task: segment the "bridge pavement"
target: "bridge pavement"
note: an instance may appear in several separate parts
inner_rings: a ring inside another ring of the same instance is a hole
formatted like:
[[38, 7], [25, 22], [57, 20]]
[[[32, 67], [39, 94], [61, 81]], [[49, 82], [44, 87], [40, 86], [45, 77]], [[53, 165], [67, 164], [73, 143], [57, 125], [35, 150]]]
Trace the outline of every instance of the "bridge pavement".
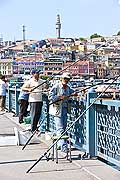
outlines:
[[[0, 149], [0, 179], [9, 180], [34, 180], [32, 179], [37, 180], [39, 179], [44, 180], [52, 179], [59, 180], [74, 180], [72, 179], [79, 180], [119, 180], [120, 178], [120, 171], [118, 171], [111, 167], [96, 159], [92, 160], [78, 160], [77, 157], [81, 152], [79, 151], [72, 151], [72, 156], [73, 160], [71, 164], [65, 159], [63, 158], [63, 154], [60, 154], [60, 159], [58, 164], [52, 161], [51, 160], [47, 162], [46, 159], [43, 160], [38, 163], [30, 172], [31, 173], [26, 173], [26, 172], [40, 156], [48, 148], [48, 144], [47, 143], [42, 140], [44, 139], [39, 138], [39, 144], [31, 144], [27, 146], [25, 150], [21, 150], [23, 146], [1, 146]], [[16, 127], [20, 129], [26, 129], [26, 125], [22, 124], [21, 126], [18, 122], [18, 118], [13, 116], [11, 113], [4, 113], [4, 114], [0, 112], [0, 131], [1, 131], [0, 135], [7, 134], [14, 134], [13, 128]]]

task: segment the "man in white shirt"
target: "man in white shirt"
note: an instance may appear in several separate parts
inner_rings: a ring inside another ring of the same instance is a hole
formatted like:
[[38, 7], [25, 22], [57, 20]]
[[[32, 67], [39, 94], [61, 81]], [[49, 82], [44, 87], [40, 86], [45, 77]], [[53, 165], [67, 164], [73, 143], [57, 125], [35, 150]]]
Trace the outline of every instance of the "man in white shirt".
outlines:
[[4, 111], [5, 105], [6, 95], [6, 91], [7, 85], [5, 81], [5, 76], [1, 76], [0, 79], [0, 111]]
[[[36, 129], [37, 131], [37, 125], [39, 121], [41, 114], [43, 102], [42, 101], [42, 91], [43, 87], [42, 83], [45, 82], [41, 79], [39, 79], [39, 72], [36, 70], [32, 70], [32, 73], [33, 77], [22, 86], [21, 89], [30, 93], [29, 96], [30, 109], [31, 123], [31, 130], [33, 133]], [[40, 87], [37, 87], [38, 86]], [[36, 87], [38, 88], [35, 88]], [[35, 90], [32, 90], [33, 89]]]

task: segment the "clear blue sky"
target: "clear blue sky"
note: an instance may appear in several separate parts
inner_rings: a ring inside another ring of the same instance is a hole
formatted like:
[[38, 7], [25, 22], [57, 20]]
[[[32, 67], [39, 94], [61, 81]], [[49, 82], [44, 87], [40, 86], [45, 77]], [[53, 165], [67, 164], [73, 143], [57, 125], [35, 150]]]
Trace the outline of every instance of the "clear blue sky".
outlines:
[[104, 36], [111, 36], [117, 33], [120, 29], [120, 0], [0, 0], [0, 36], [3, 35], [4, 40], [11, 40], [18, 39], [22, 39], [22, 25], [24, 24], [26, 27], [26, 39], [35, 39], [40, 40], [49, 37], [55, 37], [56, 35], [55, 27], [56, 19], [56, 15], [60, 13], [62, 26], [61, 35], [63, 37], [77, 37], [75, 38], [84, 37], [89, 37], [92, 33], [97, 33]]

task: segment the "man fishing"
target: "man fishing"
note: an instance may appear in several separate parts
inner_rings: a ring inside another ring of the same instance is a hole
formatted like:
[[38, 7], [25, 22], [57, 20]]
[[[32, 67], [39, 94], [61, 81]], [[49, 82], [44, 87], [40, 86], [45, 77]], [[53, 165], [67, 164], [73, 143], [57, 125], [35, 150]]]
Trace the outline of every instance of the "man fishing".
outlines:
[[[65, 72], [61, 75], [60, 82], [54, 85], [51, 89], [49, 94], [49, 98], [52, 102], [51, 106], [53, 106], [53, 110], [55, 123], [56, 129], [56, 135], [60, 136], [66, 129], [67, 125], [67, 114], [70, 108], [69, 98], [72, 95], [77, 95], [77, 94], [68, 84], [69, 80], [70, 82], [71, 77], [70, 73], [66, 72]], [[61, 151], [66, 152], [67, 150], [67, 145], [65, 141], [65, 140], [61, 139], [63, 140], [59, 140], [58, 145], [58, 149], [61, 149]]]

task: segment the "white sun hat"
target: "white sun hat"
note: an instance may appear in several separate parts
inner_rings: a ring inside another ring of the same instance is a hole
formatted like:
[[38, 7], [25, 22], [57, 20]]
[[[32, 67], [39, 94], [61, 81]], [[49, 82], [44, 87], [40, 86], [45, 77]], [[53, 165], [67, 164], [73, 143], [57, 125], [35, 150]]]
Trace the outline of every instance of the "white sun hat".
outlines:
[[61, 78], [66, 78], [71, 79], [71, 74], [68, 72], [64, 72], [61, 76]]

